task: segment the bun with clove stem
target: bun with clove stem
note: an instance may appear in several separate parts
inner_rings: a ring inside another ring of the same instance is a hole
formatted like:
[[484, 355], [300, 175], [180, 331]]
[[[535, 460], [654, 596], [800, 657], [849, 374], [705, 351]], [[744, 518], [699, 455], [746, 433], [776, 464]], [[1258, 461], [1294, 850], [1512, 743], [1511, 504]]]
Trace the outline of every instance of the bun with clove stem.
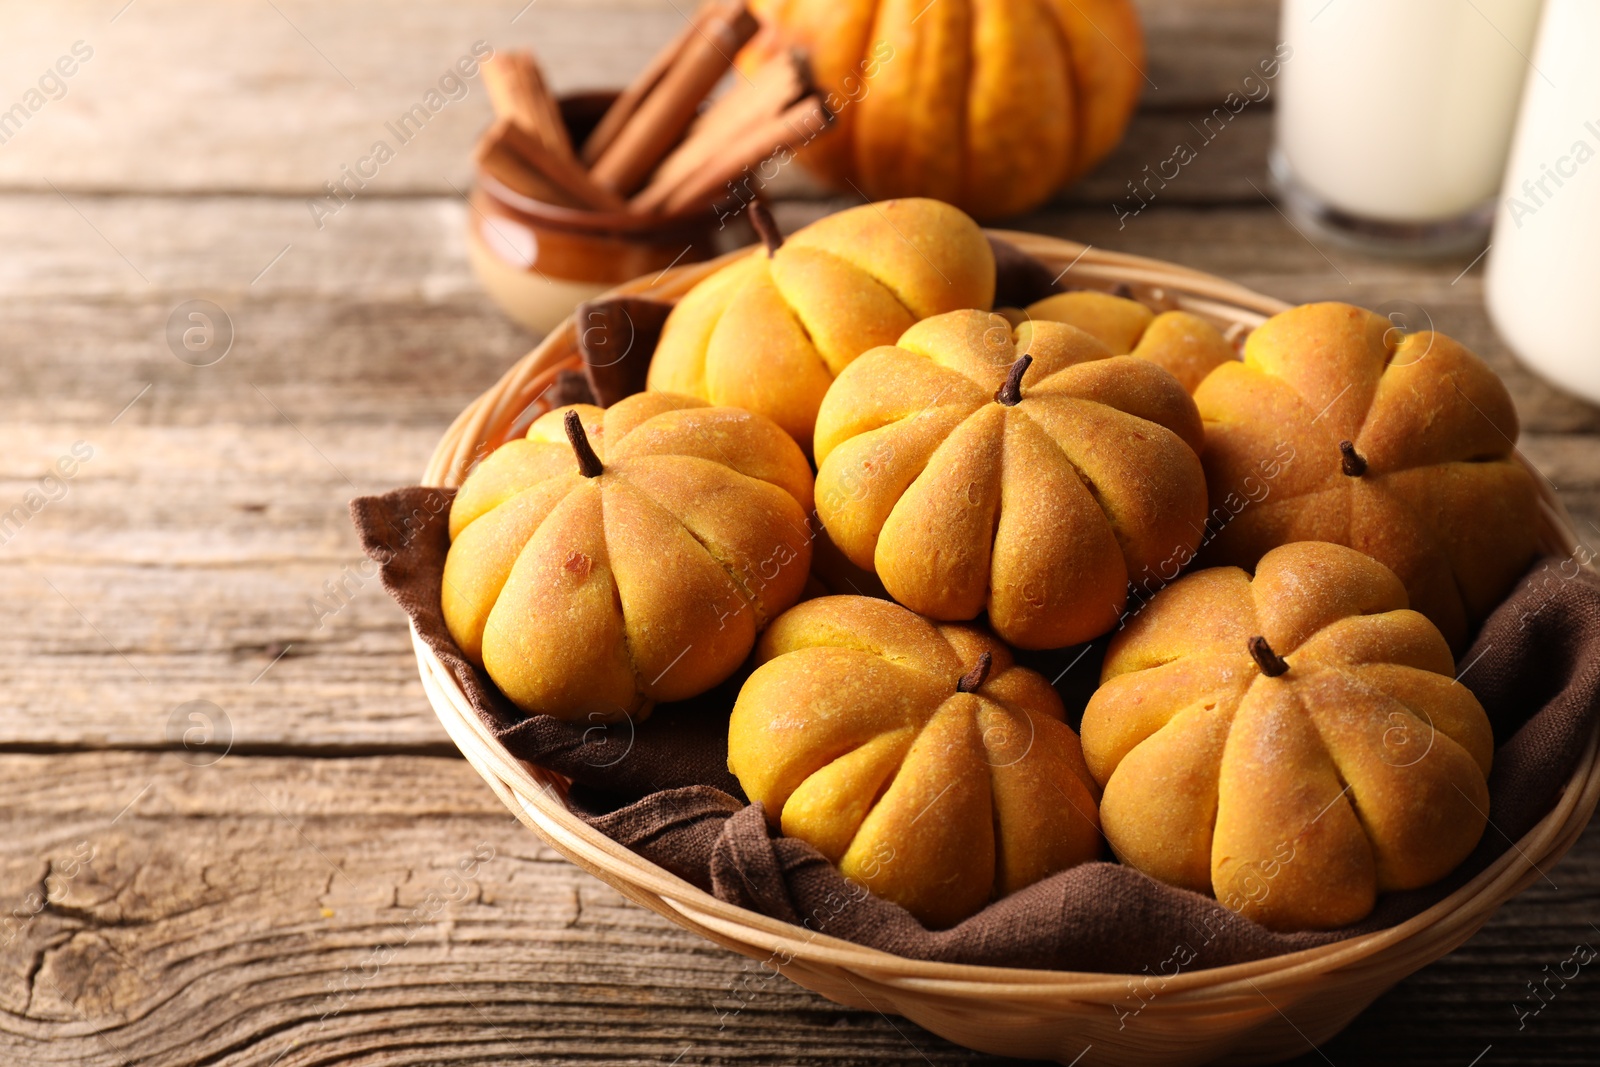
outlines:
[[713, 403], [740, 406], [769, 416], [809, 449], [817, 410], [834, 377], [865, 350], [892, 342], [919, 319], [960, 308], [988, 307], [993, 300], [995, 272], [992, 249], [978, 226], [959, 210], [937, 201], [914, 199], [863, 205], [825, 217], [787, 237], [770, 256], [765, 246], [709, 276], [683, 297], [668, 319], [649, 370], [649, 388], [705, 397]]
[[1267, 552], [1252, 575], [1231, 566], [1194, 572], [1157, 593], [1110, 642], [1099, 687], [1082, 717], [1082, 738], [1088, 765], [1104, 791], [1100, 812], [1107, 838], [1121, 861], [1171, 885], [1214, 894], [1227, 907], [1274, 930], [1331, 929], [1358, 921], [1370, 912], [1379, 893], [1422, 887], [1444, 876], [1473, 850], [1485, 826], [1494, 738], [1486, 714], [1472, 694], [1454, 679], [1454, 663], [1442, 634], [1408, 605], [1405, 589], [1393, 573], [1362, 553], [1329, 543], [1301, 542]]
[[1524, 571], [1536, 551], [1537, 505], [1533, 475], [1515, 457], [1518, 421], [1509, 393], [1490, 368], [1455, 340], [1431, 330], [1407, 334], [1384, 317], [1347, 304], [1330, 302], [1300, 306], [1272, 317], [1248, 336], [1242, 361], [1216, 366], [1193, 395], [1206, 424], [1205, 468], [1213, 515], [1225, 514], [1203, 562], [1250, 567], [1270, 549], [1293, 541], [1322, 540], [1357, 548], [1390, 568], [1406, 586], [1411, 605], [1435, 623], [1457, 651]]
[[889, 346], [868, 351], [842, 372], [818, 410], [815, 440], [818, 514], [832, 540], [856, 566], [873, 569], [893, 598], [924, 615], [954, 622], [987, 613], [989, 625], [1004, 639], [1023, 648], [1056, 648], [1088, 640], [1115, 626], [1132, 582], [1149, 589], [1171, 579], [1192, 557], [1202, 535], [1207, 497], [1198, 452], [1204, 438], [1195, 404], [1171, 375], [1146, 360], [1112, 355], [1088, 333], [1066, 324], [1038, 321], [1013, 327], [1000, 315], [961, 310], [923, 320]]
[[1016, 664], [1005, 645], [980, 628], [935, 624], [891, 602], [858, 596], [832, 596], [805, 602], [776, 619], [756, 648], [757, 667], [740, 691], [729, 725], [729, 766], [748, 795], [786, 835], [811, 843], [849, 878], [907, 909], [929, 927], [951, 926], [996, 898], [1100, 855], [1095, 788], [1059, 697], [1043, 677]]
[[1103, 343], [1114, 354], [1127, 354], [1148, 360], [1168, 371], [1191, 393], [1214, 367], [1238, 359], [1234, 348], [1210, 322], [1182, 309], [1156, 313], [1132, 298], [1090, 290], [1082, 290], [1053, 295], [1029, 305], [1024, 313], [1027, 318], [1068, 323], [1087, 331]]
[[604, 410], [583, 404], [547, 413], [472, 470], [453, 501], [441, 597], [446, 625], [463, 652], [522, 710], [585, 723], [645, 717], [655, 702], [687, 699], [720, 684], [743, 662], [763, 626], [799, 598], [810, 568], [811, 472], [799, 448], [771, 421], [741, 410], [712, 407], [694, 398], [640, 392]]

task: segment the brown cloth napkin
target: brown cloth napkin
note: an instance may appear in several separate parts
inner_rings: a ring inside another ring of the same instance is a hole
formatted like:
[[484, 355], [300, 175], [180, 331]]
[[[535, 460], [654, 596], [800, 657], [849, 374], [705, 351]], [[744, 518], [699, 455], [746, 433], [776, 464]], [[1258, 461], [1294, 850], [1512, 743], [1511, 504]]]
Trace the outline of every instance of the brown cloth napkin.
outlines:
[[[509, 752], [573, 779], [573, 810], [616, 841], [726, 901], [827, 934], [914, 959], [1161, 976], [1272, 956], [1391, 926], [1437, 902], [1503, 854], [1548, 811], [1571, 773], [1600, 712], [1600, 579], [1555, 556], [1537, 563], [1489, 620], [1464, 659], [1461, 679], [1482, 702], [1494, 727], [1497, 747], [1490, 783], [1490, 824], [1476, 851], [1445, 880], [1423, 889], [1383, 896], [1371, 916], [1354, 926], [1331, 932], [1279, 935], [1230, 912], [1209, 897], [1167, 886], [1115, 862], [1093, 862], [1065, 871], [996, 902], [954, 928], [931, 932], [904, 910], [847, 881], [810, 845], [770, 834], [759, 807], [748, 805], [726, 766], [726, 723], [741, 677], [693, 701], [659, 706], [643, 724], [571, 723], [519, 711], [463, 656], [446, 631], [440, 607], [441, 575], [449, 545], [447, 515], [453, 491], [415, 487], [353, 501], [350, 509], [365, 550], [379, 564], [382, 581]], [[1080, 717], [1098, 670], [1104, 643], [1045, 655], [1070, 667], [1058, 687], [1073, 717]]]

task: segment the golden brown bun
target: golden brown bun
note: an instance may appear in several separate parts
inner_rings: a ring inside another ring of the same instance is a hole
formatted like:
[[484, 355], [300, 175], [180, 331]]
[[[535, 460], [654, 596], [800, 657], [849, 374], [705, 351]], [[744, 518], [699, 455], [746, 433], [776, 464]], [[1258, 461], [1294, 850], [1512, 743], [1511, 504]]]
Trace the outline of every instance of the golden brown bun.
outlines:
[[[845, 369], [819, 411], [816, 439], [818, 513], [833, 541], [856, 566], [873, 568], [893, 598], [924, 615], [953, 622], [986, 613], [999, 636], [1023, 648], [1054, 648], [1087, 640], [1113, 627], [1123, 607], [1129, 580], [1143, 581], [1165, 567], [1173, 573], [1191, 558], [1203, 530], [1206, 488], [1197, 452], [1204, 437], [1194, 403], [1171, 375], [1143, 359], [1110, 356], [1103, 345], [1077, 327], [1042, 320], [1013, 328], [1000, 315], [966, 310], [926, 319], [905, 333], [895, 347], [876, 348]], [[1032, 357], [1014, 407], [996, 401], [997, 391], [1024, 350]]]
[[[1203, 561], [1248, 567], [1276, 545], [1305, 540], [1330, 541], [1364, 551], [1394, 571], [1406, 587], [1412, 606], [1434, 622], [1457, 651], [1530, 563], [1538, 544], [1534, 477], [1513, 458], [1518, 421], [1507, 389], [1484, 363], [1454, 340], [1432, 331], [1405, 335], [1380, 316], [1345, 303], [1305, 305], [1275, 316], [1253, 332], [1246, 344], [1244, 362], [1224, 364], [1210, 374], [1194, 395], [1207, 427], [1205, 467], [1214, 515], [1227, 497], [1244, 498], [1250, 480], [1267, 491], [1224, 524]], [[1358, 477], [1343, 474], [1342, 441], [1350, 441], [1366, 468]], [[1282, 468], [1275, 478], [1263, 479], [1263, 471], [1275, 463]]]
[[[761, 627], [799, 598], [812, 558], [807, 523], [812, 491], [810, 468], [791, 439], [762, 416], [666, 394], [636, 394], [605, 410], [585, 404], [550, 412], [533, 423], [526, 437], [509, 442], [489, 455], [463, 483], [450, 512], [451, 547], [445, 563], [442, 602], [447, 627], [463, 651], [523, 710], [571, 720], [595, 722], [646, 715], [655, 702], [688, 699], [724, 681], [747, 656]], [[563, 425], [567, 411], [577, 411], [604, 470], [596, 478], [583, 475]]]
[[1065, 184], [1094, 167], [1119, 141], [1144, 87], [1144, 44], [1137, 12], [1128, 0], [943, 0], [933, 5], [924, 0], [759, 0], [751, 5], [766, 27], [740, 57], [746, 71], [784, 50], [803, 48], [836, 119], [833, 129], [806, 145], [799, 158], [842, 192], [873, 198], [918, 195], [938, 197], [987, 220], [1015, 215], [1040, 205]]
[[[1084, 714], [1082, 736], [1087, 765], [1105, 789], [1101, 811], [1106, 836], [1122, 861], [1172, 885], [1215, 894], [1226, 906], [1275, 930], [1332, 929], [1368, 915], [1379, 892], [1420, 887], [1443, 877], [1473, 850], [1485, 826], [1493, 736], [1484, 710], [1455, 676], [1451, 651], [1436, 628], [1408, 605], [1404, 587], [1390, 571], [1361, 553], [1331, 544], [1307, 542], [1278, 547], [1262, 558], [1254, 576], [1232, 566], [1195, 572], [1157, 594], [1110, 643], [1099, 688]], [[1248, 649], [1258, 635], [1289, 668], [1270, 678]]]
[[835, 376], [866, 349], [890, 343], [917, 320], [952, 309], [991, 306], [996, 273], [991, 248], [979, 227], [961, 211], [934, 200], [907, 199], [860, 206], [828, 216], [790, 235], [773, 256], [761, 247], [705, 279], [680, 300], [669, 316], [647, 373], [649, 389], [700, 397], [716, 404], [742, 407], [771, 418], [809, 450], [818, 406]]
[[1154, 362], [1175, 376], [1187, 391], [1192, 393], [1215, 366], [1236, 360], [1236, 353], [1223, 336], [1208, 321], [1185, 311], [1154, 312], [1137, 301], [1097, 291], [1076, 291], [1050, 296], [1027, 307], [1024, 313], [1027, 318], [1064, 322], [1091, 333], [1117, 355], [1128, 354]]
[[[1078, 738], [1064, 722], [1061, 700], [1041, 675], [1015, 665], [1006, 646], [980, 629], [932, 623], [890, 602], [858, 596], [834, 596], [806, 602], [780, 616], [761, 638], [755, 658], [760, 665], [742, 687], [729, 725], [729, 766], [748, 795], [785, 834], [812, 843], [848, 877], [906, 908], [929, 927], [951, 926], [996, 898], [1100, 854], [1095, 786], [1084, 764]], [[992, 660], [981, 685], [962, 693], [957, 685], [986, 652]]]

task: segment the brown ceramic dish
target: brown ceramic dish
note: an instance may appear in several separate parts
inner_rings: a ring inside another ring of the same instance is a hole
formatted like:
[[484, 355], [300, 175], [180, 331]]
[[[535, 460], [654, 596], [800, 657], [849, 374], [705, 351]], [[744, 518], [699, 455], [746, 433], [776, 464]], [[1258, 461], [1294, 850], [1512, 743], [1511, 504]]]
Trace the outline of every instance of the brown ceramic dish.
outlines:
[[[571, 313], [577, 304], [630, 279], [657, 274], [670, 266], [697, 263], [748, 243], [753, 237], [742, 215], [734, 215], [739, 202], [658, 216], [589, 211], [541, 202], [512, 190], [479, 168], [470, 200], [468, 252], [474, 272], [498, 305], [513, 319], [535, 333], [546, 333]], [[572, 94], [560, 99], [561, 112], [575, 144], [581, 144], [617, 94], [613, 91]]]

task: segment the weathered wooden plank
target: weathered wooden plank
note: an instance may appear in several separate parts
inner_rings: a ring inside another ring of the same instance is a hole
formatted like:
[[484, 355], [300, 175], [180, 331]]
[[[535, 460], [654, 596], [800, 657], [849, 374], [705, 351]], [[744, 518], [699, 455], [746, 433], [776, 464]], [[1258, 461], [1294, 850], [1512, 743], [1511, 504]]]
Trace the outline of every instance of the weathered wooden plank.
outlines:
[[1265, 178], [1272, 125], [1271, 110], [1258, 105], [1233, 115], [1222, 109], [1218, 119], [1198, 110], [1142, 112], [1117, 148], [1092, 173], [1057, 196], [1052, 207], [1099, 210], [1111, 218], [1136, 217], [1144, 205], [1187, 206], [1253, 205], [1260, 202], [1259, 190], [1269, 188]]
[[[956, 1048], [902, 1021], [838, 1007], [779, 980], [762, 980], [752, 965], [630, 904], [544, 847], [509, 816], [463, 761], [406, 757], [316, 760], [230, 756], [209, 768], [185, 765], [175, 754], [0, 755], [11, 794], [0, 821], [9, 846], [0, 855], [0, 899], [11, 916], [0, 949], [0, 1059], [31, 1064], [246, 1064], [499, 1062], [716, 1063], [1000, 1063]], [[1534, 1005], [1524, 984], [1569, 955], [1574, 942], [1600, 939], [1588, 926], [1600, 880], [1600, 832], [1590, 832], [1550, 878], [1507, 907], [1470, 944], [1400, 986], [1326, 1051], [1334, 1063], [1393, 1061], [1460, 1067], [1491, 1042], [1508, 1057], [1497, 1062], [1576, 1063], [1600, 1016], [1587, 971], [1520, 1031], [1512, 1004]]]
[[0, 708], [0, 746], [182, 747], [189, 730], [199, 727], [194, 743], [251, 750], [450, 751], [449, 743], [421, 691], [404, 619], [350, 546], [348, 560], [172, 566], [90, 565], [66, 560], [0, 568], [0, 585], [13, 620], [0, 635], [0, 669], [9, 680]]
[[[1, 513], [42, 489], [42, 507], [19, 525], [14, 515], [0, 527], [0, 568], [26, 560], [44, 564], [152, 568], [308, 565], [326, 572], [312, 584], [317, 587], [359, 556], [345, 507], [351, 497], [415, 483], [443, 429], [437, 412], [417, 416], [420, 426], [407, 425], [397, 417], [392, 429], [315, 425], [309, 440], [256, 396], [264, 414], [277, 419], [276, 425], [231, 422], [200, 426], [143, 426], [132, 424], [132, 413], [115, 427], [28, 423], [0, 429], [0, 449], [9, 461], [0, 476]], [[59, 458], [70, 455], [74, 444], [91, 457], [77, 464], [72, 479], [47, 481]], [[139, 404], [161, 402], [153, 390]]]
[[[561, 91], [623, 85], [676, 30], [692, 4], [677, 0], [596, 3], [555, 0], [471, 0], [461, 3], [392, 5], [373, 0], [324, 6], [303, 0], [219, 8], [189, 0], [143, 0], [118, 16], [119, 2], [78, 0], [36, 7], [0, 44], [0, 68], [14, 73], [5, 86], [8, 107], [78, 41], [93, 54], [25, 120], [0, 153], [0, 187], [49, 190], [48, 181], [67, 191], [266, 192], [302, 197], [316, 195], [383, 140], [395, 153], [369, 185], [374, 194], [446, 193], [470, 180], [469, 147], [489, 118], [485, 94], [475, 78], [404, 144], [388, 127], [438, 85], [452, 64], [480, 41], [496, 47], [532, 47], [546, 64], [552, 84]], [[1202, 5], [1186, 0], [1147, 0], [1141, 3], [1151, 54], [1145, 107], [1150, 112], [1206, 111], [1239, 83], [1273, 47], [1273, 0], [1242, 0]], [[1197, 195], [1209, 189], [1197, 177], [1190, 187]], [[1231, 188], [1224, 183], [1209, 192], [1225, 198]]]
[[1146, 32], [1148, 85], [1141, 104], [1145, 110], [1205, 109], [1222, 100], [1231, 91], [1240, 91], [1244, 77], [1259, 69], [1259, 61], [1271, 55], [1280, 39], [1277, 32], [1279, 4], [1267, 0], [1135, 0]]
[[[358, 201], [317, 234], [294, 199], [83, 197], [73, 201], [91, 223], [52, 195], [0, 196], [0, 237], [9, 253], [0, 263], [0, 313], [12, 355], [7, 393], [0, 400], [8, 422], [107, 424], [148, 382], [155, 388], [120, 421], [281, 423], [284, 418], [251, 387], [252, 381], [301, 426], [391, 420], [442, 425], [530, 345], [531, 338], [505, 321], [478, 291], [461, 249], [467, 209], [454, 198]], [[1493, 330], [1482, 304], [1482, 265], [1465, 256], [1423, 263], [1376, 259], [1313, 240], [1291, 227], [1263, 196], [1256, 205], [1198, 211], [1170, 207], [1158, 198], [1139, 214], [1119, 219], [1106, 203], [1041, 211], [1018, 222], [1026, 228], [1199, 267], [1288, 300], [1340, 299], [1397, 312], [1456, 336], [1479, 353], [1505, 378], [1529, 432], [1600, 432], [1600, 410], [1547, 385], [1517, 364]], [[214, 367], [194, 368], [172, 357], [162, 336], [167, 317], [180, 302], [197, 296], [217, 301], [235, 321], [236, 349]], [[834, 199], [781, 205], [779, 220], [790, 229], [850, 203]], [[148, 287], [112, 245], [152, 281]], [[260, 273], [287, 244], [291, 250]]]
[[[176, 747], [189, 723], [178, 707], [199, 699], [218, 706], [214, 716], [241, 750], [438, 750], [448, 745], [421, 692], [403, 620], [361, 561], [342, 506], [350, 491], [309, 452], [286, 468], [253, 462], [210, 472], [204, 431], [165, 432], [188, 443], [169, 452], [183, 459], [164, 471], [161, 452], [142, 454], [144, 475], [125, 482], [109, 468], [42, 512], [7, 545], [0, 569], [0, 598], [13, 607], [15, 625], [0, 632], [0, 672], [12, 679], [0, 704], [0, 736], [8, 746]], [[1600, 544], [1600, 451], [1588, 435], [1534, 435], [1522, 449], [1556, 483], [1590, 544]], [[273, 446], [247, 456], [274, 456], [304, 443], [271, 431], [259, 434]], [[391, 479], [402, 482], [415, 467], [395, 463]], [[337, 437], [321, 447], [343, 460]]]
[[[81, 39], [96, 53], [0, 153], [0, 201], [0, 323], [7, 383], [0, 400], [0, 511], [20, 499], [77, 439], [97, 449], [65, 491], [0, 548], [0, 599], [11, 609], [0, 635], [0, 747], [175, 750], [0, 754], [8, 801], [0, 815], [0, 1063], [88, 1063], [989, 1063], [902, 1022], [831, 1006], [634, 907], [537, 844], [451, 751], [420, 693], [403, 624], [376, 585], [347, 578], [357, 552], [343, 512], [348, 495], [410, 481], [451, 416], [529, 345], [479, 293], [462, 256], [466, 149], [487, 115], [477, 83], [404, 146], [355, 203], [317, 229], [304, 200], [353, 161], [477, 39], [537, 48], [561, 88], [618, 84], [679, 24], [681, 0], [503, 3], [200, 6], [192, 0], [77, 0], [10, 11], [0, 42], [0, 107], [21, 98], [32, 77]], [[1468, 258], [1423, 266], [1376, 261], [1306, 241], [1260, 197], [1272, 100], [1253, 103], [1135, 215], [1130, 191], [1272, 47], [1274, 0], [1142, 0], [1151, 47], [1150, 88], [1126, 141], [1100, 170], [1024, 226], [1200, 266], [1285, 298], [1396, 302], [1476, 348], [1506, 377], [1525, 422], [1524, 450], [1600, 540], [1600, 411], [1552, 390], [1518, 367], [1490, 329]], [[1571, 856], [1459, 951], [1400, 986], [1326, 1049], [1297, 1062], [1589, 1063], [1600, 1000], [1588, 970], [1541, 1006], [1528, 990], [1584, 941], [1599, 945], [1600, 834], [1589, 832]], [[174, 305], [197, 296], [217, 300], [235, 320], [238, 346], [216, 367], [192, 368], [168, 353], [162, 328]], [[233, 752], [183, 750], [185, 729], [212, 741], [224, 714]], [[820, 198], [781, 211], [789, 227], [845, 202]], [[343, 580], [351, 602], [325, 617], [310, 602]], [[367, 753], [360, 759], [249, 756], [262, 752]], [[794, 171], [782, 188], [817, 198]]]
[[0, 181], [15, 187], [46, 188], [44, 177], [66, 188], [167, 191], [256, 191], [316, 195], [382, 139], [396, 151], [372, 186], [386, 193], [443, 192], [466, 179], [469, 149], [490, 114], [480, 81], [469, 79], [465, 96], [445, 103], [407, 144], [386, 128], [427, 95], [477, 41], [500, 47], [534, 45], [549, 66], [554, 85], [563, 90], [622, 84], [682, 21], [669, 2], [605, 4], [515, 0], [393, 6], [375, 1], [324, 6], [300, 0], [216, 8], [183, 0], [144, 0], [110, 23], [120, 4], [80, 0], [33, 14], [27, 34], [8, 34], [1, 64], [10, 71], [42, 71], [80, 39], [94, 50], [61, 97], [42, 106], [0, 155]]
[[[0, 480], [0, 498], [8, 507], [40, 489], [40, 481], [76, 440], [93, 441], [94, 452], [53, 500], [19, 526], [8, 523], [0, 532], [0, 572], [22, 563], [45, 568], [66, 564], [103, 574], [113, 570], [255, 570], [303, 595], [325, 596], [323, 581], [347, 581], [341, 569], [360, 560], [344, 506], [355, 493], [377, 492], [415, 481], [440, 432], [437, 422], [382, 430], [316, 425], [310, 442], [281, 420], [276, 426], [172, 427], [118, 426], [106, 434], [74, 439], [81, 427], [30, 424], [0, 428], [0, 450], [10, 461]], [[1590, 434], [1524, 432], [1520, 447], [1580, 515], [1596, 518], [1591, 500], [1600, 489], [1600, 450]], [[224, 433], [249, 434], [252, 445], [229, 445]], [[160, 594], [138, 582], [140, 598]], [[16, 574], [9, 580], [19, 592], [27, 583]], [[307, 573], [279, 569], [304, 566]]]
[[0, 777], [19, 784], [2, 817], [9, 844], [0, 863], [0, 894], [16, 920], [0, 956], [0, 1059], [27, 1063], [148, 1064], [491, 1061], [664, 1063], [690, 1045], [689, 1062], [780, 1059], [795, 1063], [974, 1062], [976, 1058], [900, 1022], [835, 1007], [780, 980], [760, 982], [740, 1012], [744, 961], [634, 906], [539, 845], [461, 761], [433, 759], [285, 760], [230, 757], [210, 768], [189, 767], [172, 756], [0, 757]]
[[251, 294], [261, 297], [365, 294], [379, 300], [432, 303], [479, 292], [469, 272], [463, 235], [467, 224], [466, 204], [451, 191], [425, 198], [359, 198], [318, 230], [301, 200], [294, 197], [72, 195], [66, 199], [47, 189], [39, 194], [0, 194], [0, 238], [7, 252], [0, 260], [0, 280], [6, 297], [70, 297], [87, 301]]
[[[0, 240], [10, 251], [0, 323], [8, 339], [8, 388], [0, 400], [0, 511], [21, 500], [79, 439], [95, 450], [64, 490], [0, 546], [0, 584], [18, 622], [0, 634], [0, 668], [15, 680], [0, 703], [0, 738], [10, 745], [174, 746], [173, 710], [193, 699], [217, 704], [242, 750], [437, 750], [447, 743], [421, 695], [400, 617], [372, 581], [351, 577], [360, 559], [344, 510], [350, 496], [412, 482], [448, 421], [530, 343], [478, 294], [458, 249], [464, 209], [448, 198], [360, 202], [312, 244], [294, 248], [266, 272], [240, 248], [281, 249], [305, 226], [294, 201], [247, 198], [87, 198], [79, 204], [154, 283], [135, 282], [127, 264], [57, 197], [0, 197]], [[1586, 536], [1600, 539], [1600, 412], [1547, 387], [1516, 365], [1490, 330], [1479, 301], [1478, 268], [1457, 279], [1466, 262], [1421, 266], [1366, 260], [1328, 248], [1330, 262], [1266, 207], [1199, 213], [1157, 206], [1119, 226], [1105, 211], [1042, 212], [1037, 227], [1114, 248], [1175, 258], [1290, 298], [1338, 297], [1376, 305], [1398, 297], [1484, 354], [1507, 379], [1528, 427], [1523, 449], [1560, 488]], [[172, 357], [161, 334], [171, 307], [203, 292], [231, 310], [238, 347], [217, 365], [197, 369]], [[838, 203], [785, 204], [780, 216], [792, 227]], [[328, 584], [351, 589], [347, 609]], [[253, 682], [283, 648], [287, 656]]]

